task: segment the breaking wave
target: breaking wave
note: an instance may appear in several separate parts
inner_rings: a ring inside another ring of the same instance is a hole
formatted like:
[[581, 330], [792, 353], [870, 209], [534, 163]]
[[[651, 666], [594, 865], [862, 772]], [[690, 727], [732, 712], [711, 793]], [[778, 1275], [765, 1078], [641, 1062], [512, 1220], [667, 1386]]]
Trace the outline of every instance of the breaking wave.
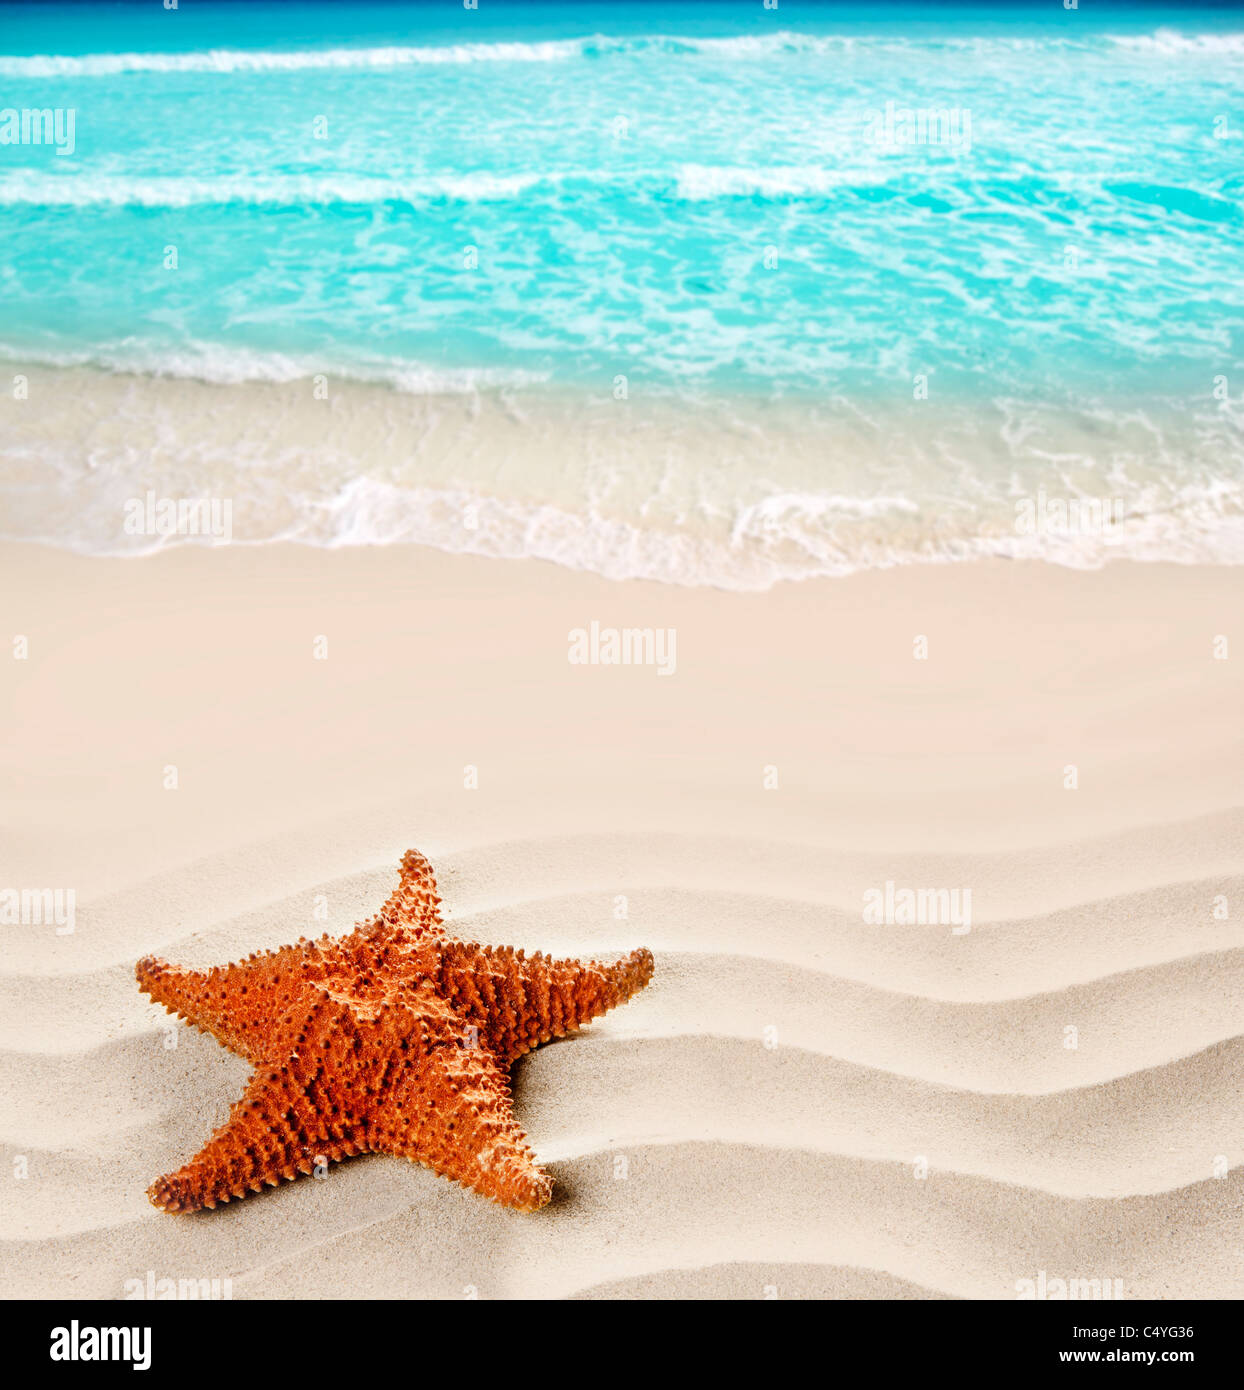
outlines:
[[450, 66], [483, 63], [545, 63], [654, 52], [737, 60], [763, 60], [784, 54], [831, 55], [857, 52], [941, 49], [1003, 54], [1042, 49], [1087, 49], [1104, 44], [1140, 53], [1212, 56], [1244, 55], [1244, 34], [1183, 34], [1167, 28], [1148, 34], [1075, 38], [1023, 36], [1005, 37], [947, 37], [915, 39], [780, 32], [767, 35], [704, 37], [663, 35], [618, 37], [604, 35], [532, 42], [481, 42], [461, 44], [340, 47], [320, 50], [214, 49], [184, 52], [137, 52], [70, 55], [43, 54], [0, 57], [0, 76], [15, 78], [105, 77], [128, 73], [252, 73], [355, 69], [392, 69], [410, 66]]

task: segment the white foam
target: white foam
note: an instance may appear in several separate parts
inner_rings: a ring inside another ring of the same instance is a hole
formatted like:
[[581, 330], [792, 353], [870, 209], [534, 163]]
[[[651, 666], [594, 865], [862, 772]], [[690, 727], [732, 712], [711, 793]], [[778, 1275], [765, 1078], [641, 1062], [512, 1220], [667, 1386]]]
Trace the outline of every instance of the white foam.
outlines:
[[780, 31], [770, 35], [712, 38], [660, 35], [625, 37], [598, 35], [586, 38], [517, 42], [341, 47], [317, 50], [217, 49], [182, 52], [141, 52], [0, 57], [0, 76], [41, 78], [110, 76], [126, 73], [234, 73], [342, 69], [386, 69], [407, 66], [450, 66], [479, 63], [547, 63], [587, 56], [665, 51], [744, 59], [769, 56], [784, 52], [822, 53], [847, 50], [856, 42], [851, 38]]
[[412, 395], [467, 394], [481, 390], [536, 385], [548, 379], [544, 373], [493, 368], [432, 368], [406, 360], [357, 357], [351, 360], [312, 358], [190, 341], [171, 347], [134, 339], [83, 350], [20, 349], [0, 342], [0, 359], [56, 367], [94, 367], [113, 372], [201, 381], [215, 385], [236, 385], [248, 382], [284, 383], [311, 379], [318, 374], [340, 379], [383, 384]]
[[[859, 51], [907, 51], [942, 49], [983, 54], [1088, 46], [1091, 41], [1053, 37], [984, 37], [980, 36], [911, 38], [882, 35], [860, 36], [779, 31], [770, 34], [709, 37], [659, 34], [626, 37], [602, 35], [531, 42], [484, 42], [456, 44], [366, 46], [292, 50], [223, 48], [191, 51], [16, 55], [0, 56], [0, 76], [16, 78], [69, 78], [110, 76], [131, 73], [251, 73], [311, 71], [335, 69], [394, 69], [412, 66], [453, 66], [483, 63], [555, 63], [582, 57], [643, 55], [654, 51], [742, 61], [765, 61], [784, 54], [840, 56]], [[1192, 36], [1181, 51], [1191, 51], [1202, 43], [1207, 51], [1237, 52], [1235, 36]], [[1115, 39], [1119, 43], [1141, 47], [1144, 39]], [[1168, 42], [1155, 34], [1150, 43]]]
[[[444, 551], [505, 559], [539, 559], [613, 580], [640, 580], [744, 592], [764, 591], [779, 583], [922, 563], [944, 564], [990, 557], [1039, 560], [1079, 569], [1099, 569], [1112, 560], [1244, 564], [1244, 515], [1225, 515], [1207, 498], [1197, 514], [1138, 516], [1106, 536], [965, 535], [898, 543], [872, 528], [869, 540], [833, 524], [879, 518], [888, 512], [914, 516], [920, 509], [903, 497], [776, 496], [742, 514], [730, 539], [658, 528], [454, 488], [401, 487], [375, 478], [358, 476], [326, 495], [282, 497], [294, 508], [294, 518], [266, 534], [257, 533], [247, 499], [234, 499], [234, 544], [291, 541], [329, 549], [365, 545], [420, 544]], [[202, 544], [202, 539], [171, 537], [137, 538], [118, 535], [118, 509], [111, 495], [99, 497], [95, 515], [86, 509], [75, 534], [15, 534], [10, 527], [0, 530], [0, 539], [35, 540], [87, 554], [138, 555], [178, 544]]]
[[882, 174], [866, 174], [855, 171], [829, 169], [817, 166], [771, 166], [759, 168], [687, 164], [681, 167], [677, 181], [677, 196], [688, 201], [702, 201], [731, 196], [796, 197], [825, 193], [844, 186], [876, 185], [882, 181]]
[[1107, 40], [1121, 48], [1142, 53], [1155, 53], [1167, 56], [1186, 55], [1214, 56], [1231, 55], [1244, 56], [1244, 33], [1219, 34], [1182, 34], [1167, 27], [1147, 35], [1110, 35]]
[[908, 498], [881, 495], [869, 497], [798, 493], [784, 493], [771, 496], [738, 511], [732, 530], [732, 541], [737, 542], [768, 537], [794, 537], [810, 527], [818, 527], [842, 518], [869, 519], [898, 514], [919, 515], [919, 506]]
[[672, 39], [667, 42], [685, 43], [692, 50], [703, 54], [742, 58], [765, 57], [784, 52], [815, 53], [845, 52], [855, 47], [858, 41], [851, 36], [802, 34], [790, 31], [779, 31], [770, 35], [754, 35], [713, 38]]
[[372, 204], [387, 201], [418, 203], [441, 200], [466, 201], [502, 200], [515, 197], [539, 183], [556, 183], [563, 177], [558, 174], [499, 175], [481, 172], [398, 180], [336, 175], [197, 178], [135, 178], [73, 174], [57, 176], [20, 169], [0, 180], [0, 204], [74, 207], [107, 206], [177, 207], [236, 202], [258, 205]]
[[456, 65], [480, 62], [553, 62], [576, 56], [582, 51], [581, 41], [563, 40], [538, 43], [475, 43], [439, 46], [389, 46], [286, 51], [259, 49], [218, 49], [183, 52], [140, 52], [63, 55], [8, 56], [0, 58], [0, 76], [20, 78], [91, 77], [135, 73], [242, 73], [361, 68], [381, 69], [417, 65]]
[[[503, 201], [518, 198], [536, 188], [556, 188], [571, 183], [607, 186], [611, 181], [606, 174], [549, 170], [506, 175], [479, 172], [394, 179], [332, 174], [316, 175], [227, 176], [210, 178], [97, 176], [84, 174], [49, 174], [23, 168], [0, 178], [0, 206], [87, 207], [102, 206], [164, 208], [236, 203], [257, 206], [373, 205], [385, 202], [420, 204], [440, 201], [469, 202]], [[679, 169], [673, 185], [674, 197], [688, 202], [733, 197], [797, 198], [829, 193], [833, 189], [877, 186], [884, 181], [884, 173], [833, 169], [816, 166], [774, 166], [759, 168], [686, 164]], [[633, 188], [645, 182], [668, 189], [670, 174], [658, 170], [632, 169], [611, 182]]]

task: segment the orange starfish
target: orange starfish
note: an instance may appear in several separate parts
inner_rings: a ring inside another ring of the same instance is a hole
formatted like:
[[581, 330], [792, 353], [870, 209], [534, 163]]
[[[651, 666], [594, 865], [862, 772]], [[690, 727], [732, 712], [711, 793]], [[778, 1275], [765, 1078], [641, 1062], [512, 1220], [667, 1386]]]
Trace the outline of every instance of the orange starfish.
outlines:
[[549, 1202], [552, 1180], [538, 1167], [513, 1113], [507, 1069], [522, 1053], [565, 1034], [630, 998], [652, 978], [653, 956], [643, 948], [609, 967], [465, 942], [445, 936], [432, 867], [420, 853], [409, 850], [402, 859], [400, 884], [377, 916], [342, 938], [307, 941], [200, 973], [147, 956], [135, 971], [142, 990], [256, 1065], [257, 1071], [227, 1120], [196, 1157], [176, 1172], [158, 1179], [147, 1192], [153, 1204], [171, 1212], [193, 1211], [311, 1171], [314, 1165], [363, 1152], [384, 1152], [412, 1159], [507, 1206], [530, 1212]]

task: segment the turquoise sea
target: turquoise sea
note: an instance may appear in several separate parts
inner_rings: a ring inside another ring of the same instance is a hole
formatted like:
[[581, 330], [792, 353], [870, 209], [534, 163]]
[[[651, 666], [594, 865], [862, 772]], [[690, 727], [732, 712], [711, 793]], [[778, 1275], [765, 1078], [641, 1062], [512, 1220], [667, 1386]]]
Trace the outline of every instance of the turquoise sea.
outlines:
[[[0, 533], [107, 552], [175, 542], [124, 535], [116, 524], [125, 499], [147, 493], [233, 497], [236, 540], [290, 536], [316, 544], [411, 542], [559, 560], [610, 574], [745, 587], [874, 564], [1004, 553], [1093, 565], [1111, 557], [1244, 560], [1244, 16], [1230, 8], [1142, 5], [947, 6], [725, 3], [244, 4], [204, 2], [167, 12], [157, 4], [0, 6], [0, 378], [27, 377], [28, 400], [0, 389]], [[1024, 506], [1109, 498], [1113, 526], [1017, 525]], [[4, 139], [5, 112], [54, 111], [53, 143]]]

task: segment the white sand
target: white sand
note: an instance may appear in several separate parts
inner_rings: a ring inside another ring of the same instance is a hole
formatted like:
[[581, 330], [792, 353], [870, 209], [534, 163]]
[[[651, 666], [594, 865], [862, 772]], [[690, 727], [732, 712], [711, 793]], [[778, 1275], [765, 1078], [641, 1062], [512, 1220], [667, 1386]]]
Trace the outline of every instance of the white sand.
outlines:
[[[1244, 570], [1119, 565], [1094, 574], [1006, 563], [892, 571], [744, 595], [611, 583], [535, 563], [455, 558], [415, 548], [327, 552], [293, 548], [182, 550], [142, 560], [83, 560], [28, 545], [0, 547], [3, 636], [26, 635], [28, 659], [3, 658], [4, 886], [75, 889], [76, 930], [6, 925], [0, 985], [0, 1131], [5, 1169], [29, 1174], [0, 1184], [0, 1271], [6, 1296], [119, 1296], [130, 1277], [231, 1278], [234, 1296], [668, 1296], [1013, 1297], [1023, 1278], [1120, 1278], [1127, 1296], [1241, 1297], [1240, 1213], [1244, 1191], [1244, 631]], [[518, 1115], [557, 1186], [549, 1209], [518, 1216], [398, 1159], [373, 1156], [194, 1217], [157, 1213], [143, 1189], [197, 1150], [243, 1087], [247, 1066], [139, 995], [132, 964], [148, 951], [188, 964], [213, 963], [369, 916], [389, 892], [400, 851], [416, 845], [434, 861], [452, 930], [470, 937], [599, 958], [647, 944], [658, 958], [654, 983], [631, 1004], [517, 1066]], [[591, 623], [677, 628], [677, 672], [570, 665], [566, 632]], [[865, 923], [864, 893], [885, 885], [972, 889], [972, 929]], [[1236, 643], [1230, 661], [1212, 659], [1217, 633]]]

